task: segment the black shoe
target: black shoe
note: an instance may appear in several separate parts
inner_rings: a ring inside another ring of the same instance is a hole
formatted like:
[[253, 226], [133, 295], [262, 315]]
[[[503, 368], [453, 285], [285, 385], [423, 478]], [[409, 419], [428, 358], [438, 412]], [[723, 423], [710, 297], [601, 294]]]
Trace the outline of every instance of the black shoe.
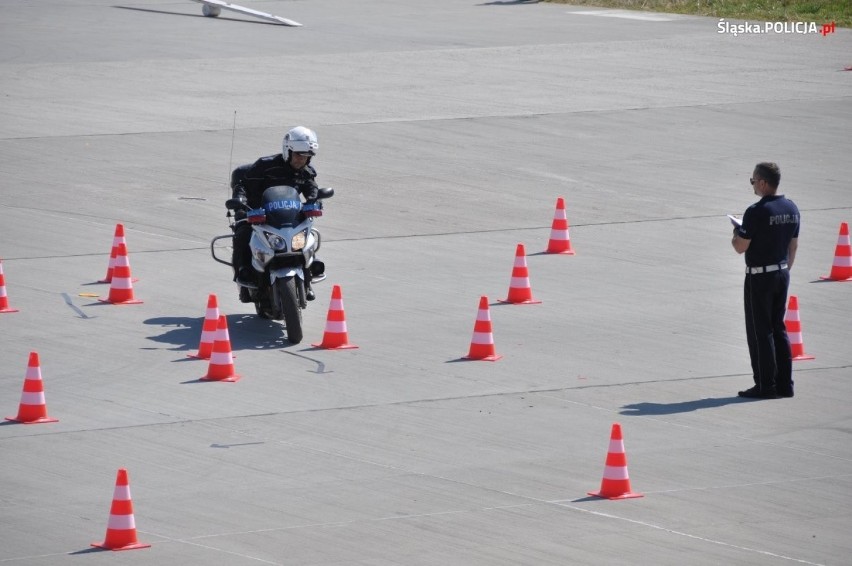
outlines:
[[779, 397], [786, 398], [790, 398], [794, 397], [794, 383], [791, 379], [789, 382], [781, 384], [776, 383], [776, 389]]
[[239, 292], [239, 299], [241, 303], [249, 303], [253, 302], [250, 293], [249, 289], [241, 286]]
[[767, 399], [775, 399], [779, 398], [779, 396], [774, 389], [760, 389], [757, 385], [747, 390], [738, 392], [738, 396], [746, 398]]
[[307, 301], [311, 301], [315, 300], [316, 296], [311, 287], [307, 286], [306, 285], [305, 291], [306, 299]]

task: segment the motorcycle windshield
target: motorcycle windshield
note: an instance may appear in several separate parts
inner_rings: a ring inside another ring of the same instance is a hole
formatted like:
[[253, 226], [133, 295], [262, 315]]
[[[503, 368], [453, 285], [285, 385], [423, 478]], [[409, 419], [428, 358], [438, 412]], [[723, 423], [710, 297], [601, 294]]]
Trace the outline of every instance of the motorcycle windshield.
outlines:
[[263, 207], [266, 213], [266, 223], [276, 228], [291, 227], [297, 225], [299, 221], [302, 204], [298, 192], [295, 188], [288, 186], [275, 186], [265, 190], [263, 194]]

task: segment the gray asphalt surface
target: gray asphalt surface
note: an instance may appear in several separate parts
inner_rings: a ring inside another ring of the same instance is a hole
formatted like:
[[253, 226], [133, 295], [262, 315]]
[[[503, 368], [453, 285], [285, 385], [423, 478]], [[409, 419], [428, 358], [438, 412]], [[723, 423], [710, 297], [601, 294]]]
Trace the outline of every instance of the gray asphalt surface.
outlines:
[[[204, 19], [199, 4], [181, 0], [8, 0], [0, 13], [0, 250], [9, 304], [21, 312], [0, 314], [0, 416], [16, 416], [30, 351], [39, 352], [48, 413], [59, 423], [0, 425], [0, 564], [351, 565], [689, 565], [849, 564], [852, 553], [852, 283], [818, 281], [830, 271], [840, 223], [852, 221], [852, 71], [852, 34], [719, 34], [716, 19], [678, 16], [634, 19], [577, 7], [530, 2], [437, 0], [245, 0], [242, 4], [300, 22], [294, 29], [231, 13]], [[239, 300], [228, 269], [209, 258], [209, 239], [229, 231], [223, 208], [230, 168], [277, 151], [284, 131], [301, 123], [318, 131], [320, 183], [337, 189], [320, 223], [329, 277], [305, 313], [305, 342], [291, 346], [278, 323], [260, 320]], [[799, 298], [805, 350], [817, 359], [795, 363], [796, 398], [769, 401], [740, 401], [735, 392], [752, 385], [742, 314], [743, 259], [732, 252], [727, 214], [740, 214], [756, 199], [747, 181], [756, 161], [778, 161], [784, 190], [804, 215], [791, 292]], [[211, 292], [228, 321], [238, 383], [202, 383], [209, 362], [193, 359]], [[118, 553], [89, 549], [104, 538], [117, 469], [128, 469], [138, 539], [152, 547]], [[124, 225], [138, 306], [99, 303], [116, 223]], [[632, 489], [645, 497], [612, 502], [586, 496], [600, 487], [612, 426], [622, 425]], [[352, 351], [312, 349], [323, 336], [332, 285], [341, 285]], [[498, 362], [459, 361], [468, 351], [480, 296], [488, 296]], [[524, 243], [535, 305], [505, 305], [517, 243]], [[565, 199], [574, 256], [544, 254], [559, 196]]]

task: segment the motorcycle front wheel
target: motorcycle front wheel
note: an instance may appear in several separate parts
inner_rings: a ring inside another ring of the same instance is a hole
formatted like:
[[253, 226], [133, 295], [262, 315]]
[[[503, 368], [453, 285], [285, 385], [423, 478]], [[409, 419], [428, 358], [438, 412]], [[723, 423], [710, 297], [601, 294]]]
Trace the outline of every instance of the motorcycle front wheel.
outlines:
[[288, 339], [291, 343], [296, 344], [300, 343], [303, 337], [302, 324], [302, 317], [297, 286], [297, 277], [276, 278], [274, 285], [274, 290], [276, 298], [284, 319]]

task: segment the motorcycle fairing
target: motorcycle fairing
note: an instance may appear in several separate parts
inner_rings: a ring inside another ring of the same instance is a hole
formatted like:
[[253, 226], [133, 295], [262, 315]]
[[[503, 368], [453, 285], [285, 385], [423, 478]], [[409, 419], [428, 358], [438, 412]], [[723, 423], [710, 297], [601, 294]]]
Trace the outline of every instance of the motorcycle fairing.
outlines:
[[263, 208], [266, 214], [266, 223], [271, 226], [277, 228], [291, 227], [297, 225], [300, 221], [302, 205], [299, 193], [295, 188], [288, 186], [274, 186], [265, 190], [262, 196], [262, 200]]

